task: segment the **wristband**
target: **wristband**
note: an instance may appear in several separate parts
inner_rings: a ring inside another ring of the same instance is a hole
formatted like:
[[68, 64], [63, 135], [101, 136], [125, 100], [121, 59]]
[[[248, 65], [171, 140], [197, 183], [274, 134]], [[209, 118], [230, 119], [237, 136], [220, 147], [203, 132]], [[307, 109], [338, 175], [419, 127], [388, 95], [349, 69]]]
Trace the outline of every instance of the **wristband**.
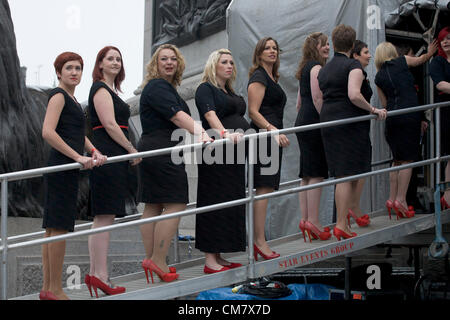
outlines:
[[271, 124], [269, 122], [265, 127], [266, 131], [270, 126]]
[[225, 133], [228, 133], [228, 130], [224, 129], [224, 131], [223, 129], [220, 135], [221, 138], [223, 138]]
[[92, 148], [91, 153], [92, 155], [96, 150], [96, 148]]

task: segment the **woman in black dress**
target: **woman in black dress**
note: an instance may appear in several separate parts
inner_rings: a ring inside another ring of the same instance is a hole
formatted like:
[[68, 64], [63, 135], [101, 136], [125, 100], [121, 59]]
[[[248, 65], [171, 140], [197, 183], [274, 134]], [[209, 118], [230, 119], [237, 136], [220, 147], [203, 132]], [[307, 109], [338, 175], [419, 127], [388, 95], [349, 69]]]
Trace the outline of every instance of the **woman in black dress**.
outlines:
[[[350, 58], [360, 61], [362, 68], [364, 79], [362, 83], [360, 91], [366, 101], [370, 103], [373, 92], [368, 79], [367, 78], [367, 74], [364, 69], [368, 66], [371, 58], [371, 55], [367, 44], [359, 40], [356, 40], [353, 48], [350, 54]], [[352, 204], [348, 214], [348, 221], [351, 217], [354, 219], [358, 226], [363, 227], [370, 225], [370, 217], [366, 214], [363, 215], [360, 206], [360, 200], [364, 185], [366, 179], [359, 179], [355, 191], [352, 195]], [[365, 152], [369, 152], [369, 159], [372, 159], [372, 151], [370, 137], [370, 121], [364, 121], [353, 124], [359, 126], [359, 130], [361, 130], [361, 135], [357, 138], [361, 139], [357, 142], [359, 146], [364, 146]], [[362, 109], [358, 109], [361, 116], [370, 114], [370, 113]]]
[[[106, 157], [96, 150], [85, 134], [85, 118], [83, 110], [74, 97], [75, 88], [80, 83], [83, 67], [83, 60], [78, 54], [70, 52], [64, 52], [57, 57], [54, 64], [59, 83], [58, 87], [50, 92], [47, 108], [42, 131], [42, 136], [52, 147], [49, 155], [48, 166], [67, 164], [75, 162], [82, 164], [84, 169], [89, 169], [101, 165], [106, 161]], [[78, 213], [77, 204], [79, 169], [48, 174], [44, 175], [45, 203], [44, 207], [43, 228], [45, 228], [45, 237], [59, 236], [74, 230], [75, 219]], [[43, 286], [40, 296], [40, 300], [51, 300], [68, 299], [62, 288], [62, 276], [66, 242], [63, 240], [42, 245], [43, 279]], [[83, 156], [85, 151], [93, 153], [91, 157]]]
[[[431, 61], [430, 68], [430, 75], [438, 92], [437, 98], [437, 102], [450, 101], [450, 27], [445, 27], [438, 33], [438, 55]], [[440, 109], [441, 131], [441, 155], [450, 155], [450, 107], [446, 107]], [[450, 208], [450, 190], [447, 189], [441, 199], [441, 205], [443, 210]], [[450, 161], [447, 161], [445, 169], [445, 181], [450, 181]]]
[[[286, 96], [282, 88], [278, 83], [279, 77], [278, 68], [279, 70], [280, 60], [279, 56], [280, 50], [276, 41], [269, 37], [259, 39], [254, 51], [252, 61], [253, 65], [249, 71], [248, 94], [248, 107], [251, 127], [256, 130], [265, 130], [269, 131], [283, 129], [283, 114], [286, 101]], [[282, 148], [289, 146], [289, 140], [285, 135], [281, 134], [273, 137], [261, 138], [266, 140], [267, 150], [257, 150], [258, 159], [254, 167], [254, 186], [256, 189], [256, 195], [260, 195], [269, 193], [279, 189], [282, 152]], [[255, 201], [254, 208], [254, 254], [256, 261], [258, 253], [265, 259], [272, 259], [278, 257], [278, 253], [272, 251], [268, 245], [265, 238], [265, 223], [268, 199]], [[269, 163], [264, 165], [260, 158], [261, 154], [266, 155]], [[258, 147], [264, 146], [258, 138]]]
[[[320, 122], [320, 113], [322, 106], [322, 93], [319, 88], [317, 77], [320, 70], [325, 64], [329, 55], [329, 46], [328, 37], [324, 34], [320, 32], [315, 32], [307, 37], [303, 46], [302, 58], [299, 63], [299, 67], [295, 77], [299, 80], [299, 90], [297, 100], [297, 107], [298, 113], [295, 126], [300, 126], [312, 124]], [[296, 133], [300, 151], [300, 170], [301, 186], [305, 186], [322, 182], [328, 175], [328, 171], [324, 149], [320, 129], [301, 132]], [[319, 210], [322, 188], [317, 188], [299, 193], [299, 200], [302, 216], [299, 225], [301, 231], [306, 242], [305, 231], [308, 235], [311, 242], [311, 236], [315, 239], [328, 240], [331, 236], [329, 229], [322, 228], [319, 218]]]
[[[361, 92], [361, 88], [364, 78], [362, 67], [358, 60], [350, 59], [350, 53], [354, 45], [356, 33], [352, 27], [344, 25], [339, 25], [333, 30], [332, 39], [335, 55], [331, 61], [320, 70], [318, 78], [320, 88], [323, 94], [323, 104], [320, 116], [321, 122], [333, 121], [361, 115], [361, 109], [376, 114], [379, 118], [384, 119], [386, 115], [386, 110], [380, 110], [373, 107], [365, 99]], [[361, 137], [364, 133], [360, 125], [350, 124], [322, 128], [322, 136], [329, 170], [331, 175], [338, 178], [367, 172], [371, 170], [371, 159], [370, 144], [366, 145], [365, 139]], [[355, 237], [356, 233], [351, 232], [346, 218], [352, 205], [352, 196], [357, 190], [358, 180], [336, 184], [335, 199], [337, 211], [337, 221], [333, 232], [337, 239]]]
[[[204, 157], [198, 167], [197, 207], [201, 207], [234, 200], [245, 198], [245, 144], [243, 140], [239, 143], [241, 136], [250, 126], [245, 119], [246, 105], [243, 98], [235, 94], [232, 85], [236, 76], [236, 70], [231, 53], [228, 49], [222, 49], [212, 52], [205, 66], [202, 82], [196, 91], [195, 100], [203, 125], [211, 137], [231, 139], [235, 144], [232, 151], [229, 145], [221, 145], [207, 152], [214, 155], [214, 163], [208, 163]], [[245, 251], [246, 245], [245, 212], [245, 204], [201, 214], [196, 216], [196, 248], [205, 253], [204, 273], [214, 273], [242, 266], [238, 263], [231, 263], [221, 257], [220, 253]]]
[[[130, 107], [119, 96], [120, 86], [125, 77], [125, 73], [121, 53], [116, 47], [108, 46], [100, 50], [97, 56], [93, 72], [93, 83], [89, 96], [89, 111], [92, 130], [92, 141], [102, 153], [110, 157], [137, 152], [129, 140], [128, 129], [128, 122], [130, 115]], [[104, 227], [113, 224], [115, 217], [125, 216], [125, 201], [128, 196], [128, 162], [118, 162], [92, 170], [90, 177], [90, 214], [94, 217], [92, 228]], [[107, 265], [107, 256], [109, 244], [109, 231], [89, 236], [90, 266], [90, 272], [84, 278], [92, 296], [91, 285], [97, 296], [97, 287], [108, 295], [117, 294], [125, 292], [125, 288], [112, 285], [109, 279]], [[131, 165], [136, 165], [140, 159], [134, 159]]]
[[[198, 136], [200, 141], [206, 142], [211, 140], [204, 129], [191, 118], [188, 106], [176, 91], [176, 87], [180, 84], [185, 66], [184, 59], [177, 47], [169, 44], [159, 46], [153, 55], [151, 60], [147, 66], [147, 74], [142, 85], [143, 89], [140, 100], [140, 114], [142, 129], [142, 135], [137, 147], [139, 152], [172, 147], [180, 142], [171, 138], [175, 130], [182, 128]], [[140, 165], [140, 186], [138, 194], [140, 201], [145, 203], [142, 219], [185, 210], [188, 200], [188, 183], [184, 163], [175, 163], [171, 154], [161, 156], [145, 158]], [[157, 274], [162, 281], [168, 282], [176, 280], [179, 276], [174, 270], [168, 267], [166, 260], [171, 241], [178, 228], [179, 218], [173, 218], [141, 226], [141, 232], [146, 253], [146, 258], [142, 263], [148, 280], [148, 270], [153, 280], [153, 271]]]
[[[419, 57], [403, 56], [399, 57], [396, 49], [393, 44], [386, 42], [381, 43], [377, 47], [375, 55], [375, 63], [377, 70], [375, 81], [381, 102], [389, 111], [412, 107], [419, 105], [413, 77], [408, 68], [422, 64], [429, 60], [437, 50], [437, 44], [435, 40], [433, 43], [429, 45], [427, 53], [423, 54]], [[393, 166], [397, 166], [413, 162], [418, 160], [418, 153], [420, 141], [422, 114], [421, 112], [416, 112], [387, 118], [385, 134], [387, 142], [393, 155]], [[414, 211], [409, 208], [406, 201], [406, 196], [409, 183], [411, 177], [412, 169], [411, 168], [389, 173], [390, 181], [390, 196], [386, 203], [387, 208], [393, 207], [398, 218], [414, 216]]]

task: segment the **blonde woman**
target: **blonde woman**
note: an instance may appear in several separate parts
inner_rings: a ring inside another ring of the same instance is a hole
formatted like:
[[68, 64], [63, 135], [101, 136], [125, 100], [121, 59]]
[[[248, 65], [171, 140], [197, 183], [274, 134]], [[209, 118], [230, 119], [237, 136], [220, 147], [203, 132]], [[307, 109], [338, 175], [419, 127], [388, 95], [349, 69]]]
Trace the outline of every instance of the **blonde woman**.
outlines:
[[[408, 68], [422, 64], [429, 60], [437, 50], [436, 40], [428, 46], [427, 53], [423, 54], [419, 57], [403, 56], [399, 57], [396, 48], [392, 43], [384, 42], [377, 46], [375, 54], [375, 63], [377, 71], [375, 81], [380, 99], [383, 106], [389, 111], [413, 107], [419, 104], [416, 90], [414, 84], [414, 79]], [[393, 117], [389, 117], [386, 121], [386, 139], [393, 155], [393, 166], [397, 166], [413, 162], [418, 160], [422, 117], [420, 112], [416, 112]], [[409, 183], [411, 176], [412, 168], [390, 172], [390, 192], [389, 199], [385, 202], [390, 216], [393, 208], [398, 218], [408, 218], [414, 216], [414, 212], [408, 205], [406, 201], [406, 196]]]
[[[139, 152], [172, 147], [179, 143], [171, 139], [173, 131], [182, 128], [197, 136], [200, 141], [206, 142], [211, 140], [203, 128], [192, 119], [187, 105], [177, 92], [176, 87], [180, 85], [185, 65], [184, 58], [177, 47], [166, 43], [157, 49], [147, 67], [147, 74], [142, 85], [143, 89], [140, 100], [140, 116], [142, 128], [142, 135], [138, 145]], [[184, 163], [176, 164], [171, 160], [171, 154], [144, 158], [140, 165], [140, 189], [138, 195], [140, 201], [145, 203], [143, 219], [176, 212], [184, 210], [188, 201], [188, 183]], [[140, 228], [146, 253], [146, 257], [142, 264], [148, 280], [149, 270], [153, 283], [153, 271], [157, 274], [162, 281], [168, 282], [176, 280], [179, 276], [174, 269], [169, 268], [166, 261], [167, 255], [171, 241], [178, 227], [179, 218], [174, 218], [144, 225]]]
[[[211, 129], [211, 135], [218, 139], [231, 139], [235, 144], [234, 149], [230, 151], [229, 146], [222, 145], [215, 148], [211, 153], [215, 153], [216, 158], [217, 162], [211, 163], [203, 161], [198, 166], [197, 208], [223, 202], [245, 198], [245, 145], [243, 141], [239, 142], [243, 132], [250, 128], [244, 117], [246, 110], [246, 104], [243, 98], [235, 94], [232, 86], [236, 76], [236, 68], [230, 50], [222, 49], [211, 53], [205, 67], [202, 82], [196, 91], [195, 100], [204, 128]], [[242, 266], [238, 263], [231, 263], [221, 257], [221, 253], [245, 251], [246, 247], [245, 210], [245, 204], [200, 214], [196, 218], [196, 248], [205, 253], [204, 273], [215, 273]]]

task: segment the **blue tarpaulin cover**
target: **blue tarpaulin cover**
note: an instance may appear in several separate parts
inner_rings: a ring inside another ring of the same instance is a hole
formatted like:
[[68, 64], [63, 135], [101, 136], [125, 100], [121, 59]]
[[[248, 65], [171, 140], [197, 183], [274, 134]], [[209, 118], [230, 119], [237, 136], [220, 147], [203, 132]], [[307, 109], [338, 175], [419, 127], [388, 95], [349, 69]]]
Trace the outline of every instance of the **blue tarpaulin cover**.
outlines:
[[[320, 284], [289, 284], [287, 287], [293, 291], [291, 295], [281, 298], [275, 300], [329, 300], [329, 289], [334, 289], [334, 287], [328, 285]], [[231, 286], [226, 288], [218, 288], [201, 292], [197, 297], [197, 300], [265, 300], [264, 298], [252, 295], [246, 294], [233, 293]]]

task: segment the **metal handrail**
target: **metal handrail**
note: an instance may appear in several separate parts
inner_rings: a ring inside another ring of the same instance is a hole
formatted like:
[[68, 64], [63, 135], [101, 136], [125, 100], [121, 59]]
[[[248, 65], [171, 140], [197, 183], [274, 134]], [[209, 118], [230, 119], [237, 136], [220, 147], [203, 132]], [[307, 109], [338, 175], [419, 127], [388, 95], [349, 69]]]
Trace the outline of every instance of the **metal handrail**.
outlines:
[[[376, 115], [366, 115], [309, 125], [245, 135], [244, 139], [250, 141], [249, 156], [250, 161], [249, 172], [249, 197], [199, 208], [189, 209], [174, 213], [133, 221], [82, 231], [78, 231], [58, 236], [48, 237], [44, 239], [34, 240], [8, 245], [6, 221], [8, 208], [8, 182], [18, 180], [33, 178], [49, 173], [77, 169], [82, 169], [82, 165], [77, 163], [13, 172], [0, 175], [0, 180], [2, 185], [1, 196], [1, 206], [2, 210], [1, 225], [2, 238], [4, 245], [0, 246], [2, 254], [1, 276], [3, 283], [0, 299], [6, 299], [7, 282], [6, 277], [7, 250], [36, 245], [118, 229], [195, 214], [199, 214], [213, 210], [246, 204], [249, 218], [249, 260], [250, 264], [249, 275], [251, 276], [254, 271], [252, 230], [253, 226], [251, 203], [257, 200], [280, 196], [293, 193], [367, 177], [383, 173], [437, 163], [443, 160], [450, 160], [450, 156], [442, 157], [438, 153], [435, 158], [394, 167], [372, 171], [357, 175], [342, 178], [334, 179], [311, 185], [299, 187], [281, 191], [276, 191], [265, 195], [255, 196], [253, 192], [253, 147], [255, 139], [270, 135], [287, 134], [346, 124], [374, 119], [376, 119]], [[194, 150], [205, 147], [204, 143], [196, 143], [188, 145], [161, 149], [113, 157], [109, 158], [105, 164], [125, 161], [137, 158], [144, 158], [188, 150]], [[450, 106], [450, 102], [442, 102], [387, 112], [388, 117], [427, 110]], [[440, 143], [439, 134], [440, 116], [437, 111], [436, 142]], [[226, 143], [231, 143], [226, 138], [207, 144], [211, 146], [215, 146]]]

